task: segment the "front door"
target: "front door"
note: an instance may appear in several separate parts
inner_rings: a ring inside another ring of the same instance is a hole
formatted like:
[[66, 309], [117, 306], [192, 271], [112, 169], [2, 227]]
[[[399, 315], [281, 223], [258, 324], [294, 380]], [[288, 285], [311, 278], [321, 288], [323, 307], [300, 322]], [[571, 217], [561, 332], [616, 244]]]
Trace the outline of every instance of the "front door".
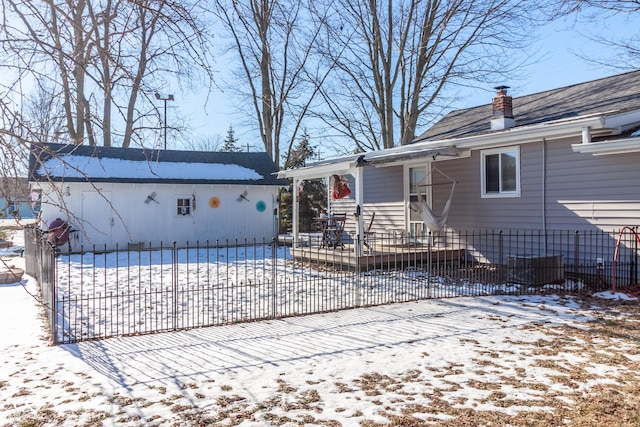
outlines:
[[429, 183], [428, 164], [416, 165], [408, 167], [407, 174], [406, 188], [408, 189], [408, 199], [407, 220], [408, 228], [407, 232], [410, 237], [420, 242], [425, 241], [428, 230], [420, 215], [421, 209], [418, 193], [419, 191], [422, 196], [423, 201], [429, 201], [431, 196]]

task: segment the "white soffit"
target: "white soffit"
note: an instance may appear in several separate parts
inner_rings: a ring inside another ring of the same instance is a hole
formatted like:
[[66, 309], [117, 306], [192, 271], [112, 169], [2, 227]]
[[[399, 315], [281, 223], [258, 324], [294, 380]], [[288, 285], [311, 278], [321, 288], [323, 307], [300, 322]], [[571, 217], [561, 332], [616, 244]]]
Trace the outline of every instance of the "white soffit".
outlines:
[[357, 167], [370, 166], [388, 166], [416, 159], [441, 156], [458, 156], [460, 151], [453, 147], [448, 146], [437, 148], [428, 148], [423, 146], [426, 144], [415, 144], [372, 152], [364, 153], [341, 158], [330, 159], [311, 164], [305, 167], [280, 171], [277, 176], [281, 178], [314, 179], [328, 176], [334, 174], [343, 175], [352, 174]]
[[352, 160], [336, 159], [335, 163], [328, 161], [316, 164], [312, 164], [302, 168], [282, 170], [277, 173], [277, 178], [287, 178], [310, 179], [322, 178], [333, 174], [344, 175], [352, 173], [356, 166], [356, 161]]
[[605, 141], [576, 144], [572, 144], [572, 150], [575, 152], [585, 154], [593, 154], [594, 156], [631, 153], [636, 152], [640, 152], [640, 137], [633, 137], [635, 138], [630, 138], [612, 141]]
[[417, 146], [407, 145], [409, 146], [398, 147], [404, 150], [397, 150], [391, 149], [370, 153], [365, 156], [364, 160], [368, 165], [383, 166], [389, 164], [394, 164], [401, 163], [408, 160], [421, 159], [430, 157], [434, 159], [439, 156], [459, 156], [459, 150], [455, 147], [428, 148]]
[[594, 129], [601, 129], [603, 126], [603, 118], [600, 116], [592, 116], [568, 121], [549, 122], [530, 126], [512, 128], [504, 131], [462, 138], [455, 143], [458, 148], [476, 149], [493, 148], [498, 147], [539, 141], [543, 139], [549, 140], [569, 137], [577, 135], [581, 135], [583, 128], [588, 127]]
[[621, 129], [628, 129], [636, 127], [640, 124], [640, 110], [633, 110], [622, 113], [614, 114], [606, 117], [605, 120], [604, 127], [610, 128]]

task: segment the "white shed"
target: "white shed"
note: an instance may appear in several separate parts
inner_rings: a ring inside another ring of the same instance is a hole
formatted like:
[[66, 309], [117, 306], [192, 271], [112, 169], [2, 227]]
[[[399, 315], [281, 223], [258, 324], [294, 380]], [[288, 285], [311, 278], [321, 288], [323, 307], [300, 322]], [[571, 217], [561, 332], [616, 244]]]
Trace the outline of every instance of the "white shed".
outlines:
[[[204, 152], [83, 146], [55, 144], [42, 144], [33, 147], [30, 159], [30, 183], [32, 190], [41, 191], [41, 229], [46, 230], [55, 219], [62, 219], [71, 226], [70, 245], [72, 251], [91, 250], [94, 244], [99, 250], [132, 247], [154, 247], [171, 245], [174, 241], [180, 246], [221, 242], [269, 241], [278, 234], [278, 188], [288, 185], [288, 181], [276, 178], [277, 167], [265, 152]], [[68, 250], [66, 244], [61, 250]]]

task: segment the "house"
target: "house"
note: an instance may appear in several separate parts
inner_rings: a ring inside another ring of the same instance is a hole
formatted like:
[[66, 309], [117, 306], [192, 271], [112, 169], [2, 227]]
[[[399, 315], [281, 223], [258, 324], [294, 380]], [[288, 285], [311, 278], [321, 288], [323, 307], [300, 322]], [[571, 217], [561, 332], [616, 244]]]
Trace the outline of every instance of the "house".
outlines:
[[6, 178], [0, 178], [0, 218], [34, 218], [40, 207], [37, 193], [31, 194], [30, 192], [27, 178]]
[[167, 247], [175, 241], [178, 246], [234, 241], [271, 239], [277, 236], [277, 200], [279, 187], [288, 185], [288, 181], [275, 178], [276, 166], [266, 153], [203, 152], [102, 147], [53, 144], [41, 144], [32, 148], [29, 168], [31, 189], [42, 194], [41, 225], [44, 230], [57, 219], [67, 222], [73, 231], [69, 238], [73, 251], [97, 245], [99, 249], [158, 246], [160, 242]]
[[346, 224], [352, 233], [362, 235], [367, 218], [376, 213], [373, 232], [399, 231], [418, 240], [428, 237], [429, 228], [420, 213], [422, 197], [435, 215], [443, 214], [449, 201], [446, 229], [455, 232], [484, 229], [571, 230], [602, 230], [608, 232], [627, 226], [640, 226], [640, 70], [512, 99], [506, 86], [500, 86], [490, 104], [451, 112], [407, 146], [321, 161], [300, 169], [282, 171], [279, 176], [294, 179], [294, 189], [299, 181], [337, 174], [351, 180], [352, 193], [349, 197], [334, 201], [331, 209], [362, 214]]

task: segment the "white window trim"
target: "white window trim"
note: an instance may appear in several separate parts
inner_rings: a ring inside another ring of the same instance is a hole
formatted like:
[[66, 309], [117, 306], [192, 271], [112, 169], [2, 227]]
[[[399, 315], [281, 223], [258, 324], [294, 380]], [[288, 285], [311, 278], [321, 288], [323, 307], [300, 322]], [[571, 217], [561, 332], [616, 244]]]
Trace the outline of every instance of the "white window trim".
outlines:
[[[509, 147], [505, 147], [483, 150], [481, 152], [481, 166], [480, 170], [481, 194], [481, 198], [499, 198], [520, 197], [521, 193], [520, 166], [520, 146], [511, 146]], [[507, 192], [487, 193], [486, 188], [486, 183], [485, 179], [486, 175], [486, 155], [502, 154], [503, 153], [515, 153], [516, 157], [516, 190]]]
[[[420, 159], [422, 160], [405, 163], [403, 172], [404, 178], [405, 205], [405, 224], [404, 231], [414, 239], [422, 241], [423, 234], [414, 233], [415, 230], [412, 231], [412, 227], [420, 228], [425, 234], [428, 230], [427, 225], [421, 220], [412, 221], [410, 212], [411, 196], [417, 194], [411, 192], [411, 169], [418, 168], [424, 169], [426, 175], [426, 179], [430, 181], [431, 162]], [[430, 187], [425, 187], [426, 190], [424, 195], [429, 204], [431, 202], [431, 194]]]
[[[187, 218], [192, 216], [193, 214], [193, 208], [192, 203], [191, 196], [185, 196], [176, 196], [176, 204], [174, 208], [174, 213], [176, 217], [181, 218]], [[178, 200], [182, 200], [180, 199], [188, 199], [189, 201], [189, 214], [178, 214], [177, 211], [178, 204]]]

